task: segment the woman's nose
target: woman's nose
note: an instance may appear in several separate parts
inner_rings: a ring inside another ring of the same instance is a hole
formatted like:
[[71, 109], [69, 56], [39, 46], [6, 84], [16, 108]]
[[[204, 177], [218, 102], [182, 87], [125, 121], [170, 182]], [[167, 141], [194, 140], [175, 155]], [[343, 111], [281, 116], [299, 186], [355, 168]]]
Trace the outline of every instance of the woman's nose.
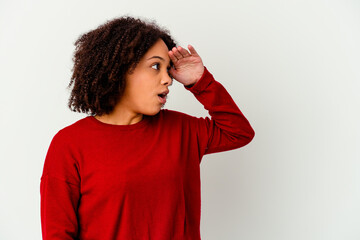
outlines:
[[173, 79], [170, 77], [168, 72], [167, 72], [164, 77], [163, 80], [163, 84], [168, 84], [170, 87], [172, 85]]

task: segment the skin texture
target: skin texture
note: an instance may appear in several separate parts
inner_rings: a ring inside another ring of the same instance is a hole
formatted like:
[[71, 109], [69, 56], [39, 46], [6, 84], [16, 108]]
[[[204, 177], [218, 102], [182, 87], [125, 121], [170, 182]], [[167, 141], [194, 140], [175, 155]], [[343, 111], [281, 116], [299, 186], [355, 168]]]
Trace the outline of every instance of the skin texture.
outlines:
[[[126, 87], [122, 97], [111, 113], [99, 116], [93, 116], [98, 120], [105, 123], [119, 125], [128, 125], [140, 122], [143, 118], [143, 114], [148, 115], [156, 115], [164, 105], [159, 101], [158, 94], [168, 90], [171, 85], [173, 80], [171, 76], [176, 80], [186, 86], [195, 84], [201, 77], [204, 71], [204, 66], [200, 57], [192, 46], [188, 45], [190, 52], [180, 46], [172, 48], [170, 51], [163, 40], [159, 39], [146, 53], [141, 59], [132, 74], [126, 73]], [[170, 68], [170, 61], [174, 63], [174, 68]], [[151, 57], [156, 56], [163, 58], [164, 60]]]

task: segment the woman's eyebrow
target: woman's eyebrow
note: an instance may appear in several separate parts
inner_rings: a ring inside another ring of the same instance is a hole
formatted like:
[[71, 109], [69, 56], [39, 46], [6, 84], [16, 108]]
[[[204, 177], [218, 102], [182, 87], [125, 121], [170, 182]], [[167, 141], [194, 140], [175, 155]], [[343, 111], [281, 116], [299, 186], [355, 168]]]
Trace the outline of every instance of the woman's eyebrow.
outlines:
[[153, 58], [158, 58], [162, 60], [163, 61], [165, 61], [165, 59], [159, 56], [153, 56], [147, 59], [148, 60], [149, 60]]

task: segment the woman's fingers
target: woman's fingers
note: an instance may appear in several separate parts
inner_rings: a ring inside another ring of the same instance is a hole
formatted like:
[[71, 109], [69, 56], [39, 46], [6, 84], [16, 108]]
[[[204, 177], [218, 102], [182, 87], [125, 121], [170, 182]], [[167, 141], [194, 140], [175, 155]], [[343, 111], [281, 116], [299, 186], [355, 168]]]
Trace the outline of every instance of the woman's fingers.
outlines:
[[195, 56], [193, 57], [199, 57], [198, 53], [196, 51], [193, 46], [189, 44], [188, 47], [190, 51], [190, 52], [182, 47], [180, 46], [174, 47], [170, 50], [168, 52], [170, 58], [174, 65], [174, 68], [178, 63], [178, 61], [184, 58]]
[[178, 60], [174, 54], [174, 53], [171, 49], [168, 53], [170, 58], [173, 63], [175, 63], [177, 60], [178, 62]]
[[190, 56], [190, 53], [185, 49], [180, 46], [178, 46], [177, 50], [178, 48], [178, 50], [184, 58]]
[[198, 54], [192, 45], [189, 44], [188, 46], [188, 50], [189, 49], [191, 54], [194, 55], [198, 56]]
[[172, 50], [169, 51], [169, 55], [172, 61], [175, 62], [183, 58], [185, 58], [191, 56], [191, 54], [185, 49], [180, 46], [176, 47], [173, 47]]
[[177, 59], [180, 60], [182, 57], [183, 59], [183, 57], [176, 47], [174, 47], [173, 46], [172, 51]]

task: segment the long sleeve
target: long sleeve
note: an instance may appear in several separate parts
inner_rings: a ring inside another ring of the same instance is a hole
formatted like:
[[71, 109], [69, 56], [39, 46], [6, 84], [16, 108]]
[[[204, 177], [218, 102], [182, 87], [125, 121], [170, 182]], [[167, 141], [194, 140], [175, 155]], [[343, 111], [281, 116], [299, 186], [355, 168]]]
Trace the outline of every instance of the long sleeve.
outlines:
[[80, 197], [78, 166], [70, 150], [66, 144], [69, 140], [64, 137], [61, 133], [56, 134], [52, 140], [45, 159], [43, 173], [41, 177], [40, 189], [41, 201], [41, 214], [42, 236], [44, 240], [64, 240], [77, 239], [78, 231], [78, 225], [77, 210]]
[[81, 119], [59, 131], [53, 138], [47, 153], [40, 185], [41, 199], [41, 214], [42, 234], [44, 240], [94, 239], [109, 240], [121, 239], [192, 240], [200, 240], [201, 192], [199, 156], [206, 154], [234, 149], [245, 145], [251, 141], [254, 136], [254, 132], [246, 118], [242, 114], [224, 87], [205, 69], [203, 76], [192, 86], [188, 88], [210, 113], [211, 117], [199, 118], [171, 110], [161, 109], [159, 113], [153, 116], [144, 115], [142, 121], [129, 125], [117, 125], [104, 123], [91, 116]]
[[208, 117], [202, 118], [192, 117], [192, 120], [197, 122], [196, 132], [199, 136], [199, 140], [201, 155], [230, 150], [242, 147], [249, 143], [254, 138], [255, 133], [249, 122], [242, 113], [222, 84], [216, 81], [213, 76], [205, 66], [204, 72], [202, 77], [192, 86], [183, 86], [188, 90], [192, 92], [196, 98], [204, 107], [209, 112], [211, 119]]

